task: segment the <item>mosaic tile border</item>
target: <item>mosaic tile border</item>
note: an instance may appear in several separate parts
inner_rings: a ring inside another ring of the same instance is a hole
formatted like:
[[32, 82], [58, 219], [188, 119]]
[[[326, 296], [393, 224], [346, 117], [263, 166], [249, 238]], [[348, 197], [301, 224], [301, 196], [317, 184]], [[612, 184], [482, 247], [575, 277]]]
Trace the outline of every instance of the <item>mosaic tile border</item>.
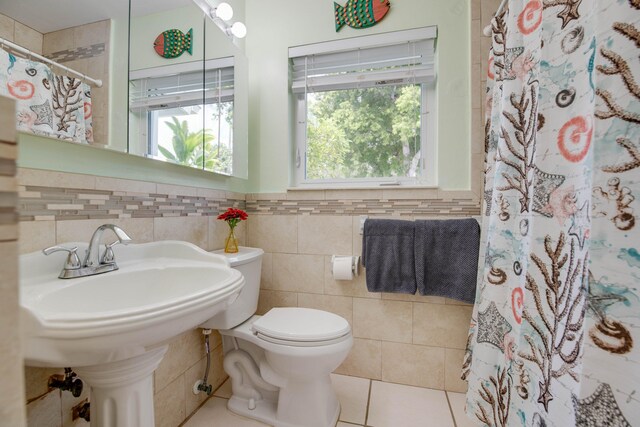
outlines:
[[[18, 203], [18, 198], [16, 193], [12, 191], [0, 191], [0, 226], [5, 225], [16, 225], [18, 222], [18, 215], [16, 211], [16, 207]], [[4, 241], [4, 239], [0, 238], [0, 241]]]
[[15, 176], [17, 172], [17, 167], [15, 159], [4, 158], [0, 157], [0, 176], [11, 177]]
[[106, 50], [106, 43], [99, 43], [84, 47], [80, 47], [56, 52], [46, 55], [47, 58], [59, 63], [63, 63], [83, 59], [93, 58], [104, 54]]
[[127, 192], [87, 189], [47, 187], [29, 185], [21, 188], [18, 205], [20, 221], [98, 219], [144, 218], [190, 216], [210, 216], [217, 215], [229, 207], [245, 209], [251, 214], [276, 215], [342, 215], [346, 216], [363, 215], [419, 216], [480, 216], [480, 207], [478, 201], [470, 198], [434, 199], [392, 199], [311, 200], [249, 200], [190, 196], [153, 193], [131, 193]]
[[[17, 169], [16, 160], [2, 156], [0, 156], [0, 226], [15, 226], [18, 222], [18, 215], [16, 209], [18, 202], [18, 197], [15, 191], [15, 181], [11, 180], [15, 177]], [[0, 242], [12, 241], [16, 239], [11, 239], [4, 233], [0, 233]], [[7, 145], [14, 145], [14, 143], [6, 142]], [[2, 140], [0, 144], [6, 144]]]
[[292, 215], [343, 215], [347, 216], [362, 215], [422, 216], [480, 216], [480, 206], [477, 200], [471, 199], [415, 199], [411, 200], [401, 199], [396, 200], [388, 199], [373, 200], [369, 199], [352, 199], [348, 200], [251, 200], [246, 202], [247, 212], [251, 214]]
[[218, 215], [229, 207], [245, 209], [245, 200], [153, 193], [136, 193], [89, 189], [47, 187], [27, 185], [21, 188], [20, 197], [18, 205], [20, 221], [101, 219], [142, 218], [193, 216], [211, 216]]

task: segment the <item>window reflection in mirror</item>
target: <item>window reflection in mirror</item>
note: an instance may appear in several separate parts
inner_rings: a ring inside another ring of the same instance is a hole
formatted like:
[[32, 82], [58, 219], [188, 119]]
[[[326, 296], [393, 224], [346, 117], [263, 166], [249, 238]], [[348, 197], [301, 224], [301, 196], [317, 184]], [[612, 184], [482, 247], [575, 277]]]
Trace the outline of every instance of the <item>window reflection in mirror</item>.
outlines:
[[234, 57], [210, 61], [185, 63], [132, 72], [130, 84], [130, 105], [132, 128], [130, 147], [131, 151], [147, 157], [228, 175], [233, 173], [233, 161]]

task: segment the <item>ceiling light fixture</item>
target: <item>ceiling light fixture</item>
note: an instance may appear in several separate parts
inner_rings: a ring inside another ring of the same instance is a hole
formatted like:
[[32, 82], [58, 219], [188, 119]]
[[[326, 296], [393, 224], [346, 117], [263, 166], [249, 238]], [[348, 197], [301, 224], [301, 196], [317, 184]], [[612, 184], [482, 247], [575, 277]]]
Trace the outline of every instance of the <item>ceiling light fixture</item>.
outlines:
[[241, 22], [236, 22], [228, 29], [227, 30], [228, 34], [241, 39], [245, 37], [247, 33], [247, 29], [245, 25]]
[[225, 2], [221, 2], [217, 7], [213, 7], [211, 13], [212, 18], [216, 17], [224, 21], [228, 21], [232, 19], [233, 15], [233, 9], [231, 5]]
[[241, 22], [233, 23], [229, 21], [233, 18], [233, 8], [229, 3], [223, 2], [219, 2], [216, 0], [193, 0], [196, 5], [206, 14], [210, 17], [215, 24], [226, 34], [230, 37], [241, 39], [247, 36], [247, 26]]

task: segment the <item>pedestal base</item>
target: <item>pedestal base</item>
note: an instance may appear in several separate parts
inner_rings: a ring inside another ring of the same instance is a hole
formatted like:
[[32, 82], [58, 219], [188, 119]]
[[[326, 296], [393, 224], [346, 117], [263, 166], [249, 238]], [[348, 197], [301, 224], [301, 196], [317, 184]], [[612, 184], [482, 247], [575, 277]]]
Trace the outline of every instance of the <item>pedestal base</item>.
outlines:
[[73, 368], [80, 378], [91, 387], [91, 427], [154, 427], [153, 384], [153, 373], [160, 363], [169, 346], [163, 346], [129, 359], [101, 365], [77, 368]]

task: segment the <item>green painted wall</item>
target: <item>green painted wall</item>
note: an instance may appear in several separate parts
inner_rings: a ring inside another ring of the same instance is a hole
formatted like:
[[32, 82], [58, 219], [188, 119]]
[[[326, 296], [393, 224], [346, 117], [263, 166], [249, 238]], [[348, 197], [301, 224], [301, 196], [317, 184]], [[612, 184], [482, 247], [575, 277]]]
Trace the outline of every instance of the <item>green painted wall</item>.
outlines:
[[[194, 4], [171, 10], [133, 18], [131, 28], [131, 51], [130, 70], [137, 70], [180, 63], [209, 59], [234, 56], [244, 49], [242, 41], [239, 48], [209, 19], [204, 19], [203, 12]], [[189, 29], [193, 29], [193, 53], [184, 52], [180, 57], [169, 59], [160, 56], [153, 50], [153, 43], [156, 37], [164, 31], [174, 28], [186, 33]], [[234, 15], [233, 20], [244, 20], [245, 10], [244, 0], [226, 0], [234, 8]], [[206, 24], [206, 53], [202, 42], [205, 32]]]
[[[432, 25], [438, 25], [438, 91], [437, 95], [438, 121], [438, 184], [443, 189], [468, 189], [470, 185], [470, 88], [469, 2], [465, 0], [391, 0], [392, 9], [384, 20], [374, 27], [362, 31], [346, 27], [336, 34], [334, 26], [332, 0], [246, 0], [247, 25], [249, 31], [246, 44], [246, 52], [249, 59], [250, 175], [250, 191], [255, 192], [275, 192], [285, 190], [290, 184], [290, 160], [292, 153], [289, 100], [290, 96], [288, 74], [288, 47], [364, 35]], [[341, 4], [347, 0], [337, 0]]]
[[[149, 15], [133, 18], [131, 26], [131, 41], [130, 70], [136, 70], [194, 61], [201, 61], [204, 56], [203, 41], [204, 33], [204, 19], [202, 11], [194, 4], [188, 6]], [[193, 29], [193, 47], [191, 56], [186, 50], [180, 57], [168, 59], [159, 56], [153, 48], [153, 43], [156, 37], [164, 31], [175, 28], [187, 34], [188, 29]]]
[[[222, 176], [133, 156], [21, 134], [19, 166], [170, 183], [228, 189], [232, 191], [263, 192], [284, 191], [289, 185], [291, 150], [288, 63], [288, 48], [292, 46], [363, 35], [434, 25], [438, 25], [438, 90], [437, 97], [438, 119], [438, 179], [440, 187], [446, 189], [470, 189], [470, 127], [469, 2], [465, 0], [392, 0], [392, 11], [379, 25], [367, 30], [345, 28], [336, 34], [333, 27], [333, 0], [246, 0], [246, 23], [249, 31], [244, 46], [249, 62], [249, 181]], [[161, 64], [166, 65], [149, 47], [151, 54], [142, 62], [142, 54], [131, 61], [134, 67], [145, 68]], [[188, 22], [176, 21], [175, 27], [182, 29]], [[136, 31], [145, 29], [140, 24], [136, 24]]]

